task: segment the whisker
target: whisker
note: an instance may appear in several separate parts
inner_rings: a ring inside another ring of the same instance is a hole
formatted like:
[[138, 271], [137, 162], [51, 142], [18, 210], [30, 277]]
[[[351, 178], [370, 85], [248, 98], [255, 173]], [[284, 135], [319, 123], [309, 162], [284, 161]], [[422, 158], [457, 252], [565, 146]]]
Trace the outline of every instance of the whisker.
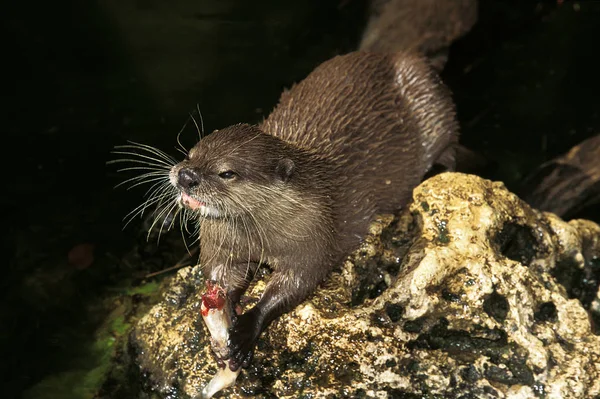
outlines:
[[142, 217], [144, 213], [148, 206], [155, 204], [160, 204], [164, 197], [156, 197], [146, 201], [139, 205], [133, 210], [128, 213], [123, 219], [125, 223], [123, 230], [138, 216]]
[[159, 177], [161, 178], [156, 177], [158, 178], [148, 179], [147, 180], [140, 182], [138, 182], [134, 184], [127, 188], [127, 190], [130, 190], [136, 187], [144, 184], [148, 184], [152, 183], [154, 184], [150, 187], [154, 187], [154, 185], [164, 183], [164, 177]]
[[179, 145], [182, 151], [185, 155], [187, 155], [189, 151], [183, 146], [180, 140], [180, 136], [187, 126], [187, 125], [189, 122], [190, 118], [188, 118], [181, 129], [178, 133], [176, 137], [177, 144]]
[[[180, 222], [180, 230], [182, 239], [186, 250], [190, 256], [192, 255], [189, 248], [187, 244], [187, 241], [184, 233], [184, 226], [187, 222], [185, 218], [186, 209], [182, 210], [181, 212], [181, 207], [179, 211], [178, 210]], [[186, 231], [188, 227], [185, 227]]]
[[[172, 203], [164, 206], [158, 213], [150, 227], [148, 231], [147, 238], [148, 241], [149, 239], [152, 231], [157, 222], [163, 217], [163, 215], [169, 214], [172, 209], [179, 205], [175, 202]], [[164, 225], [163, 227], [162, 223], [158, 233], [157, 240], [157, 244], [160, 243], [160, 238], [162, 234], [163, 229]]]
[[[154, 152], [142, 147], [138, 147], [134, 145], [124, 145], [120, 146], [115, 146], [114, 150], [110, 152], [113, 154], [120, 154], [131, 155], [136, 157], [148, 159], [161, 164], [171, 166], [175, 165], [178, 162], [173, 157], [165, 153], [159, 152]], [[149, 154], [141, 153], [143, 151]]]
[[170, 198], [176, 203], [177, 193], [173, 191], [169, 184], [162, 183], [164, 184], [159, 183], [155, 183], [152, 187], [151, 186], [145, 194], [148, 198], [145, 203], [144, 209], [142, 212], [146, 211], [145, 210], [150, 204], [148, 203], [151, 198], [158, 198], [162, 201], [166, 198]]
[[248, 140], [244, 142], [243, 142], [231, 150], [228, 155], [230, 155], [232, 154], [238, 149], [244, 145], [247, 144], [252, 141], [259, 137], [261, 134], [265, 134], [263, 133], [257, 133], [257, 134]]
[[188, 225], [189, 221], [194, 217], [188, 209], [185, 210], [186, 214], [186, 223], [185, 228], [187, 233], [192, 236], [195, 234], [189, 230]]
[[199, 107], [199, 104], [196, 105], [200, 120], [201, 128], [201, 129], [199, 137], [200, 140], [204, 137], [205, 133], [203, 118], [202, 114]]
[[147, 151], [156, 155], [168, 162], [175, 164], [177, 163], [177, 160], [173, 157], [165, 152], [155, 147], [144, 144], [131, 141], [127, 141], [130, 145], [119, 146], [116, 148], [134, 148]]
[[194, 115], [190, 113], [190, 117], [192, 120], [200, 137], [201, 140], [202, 136], [200, 132], [200, 129], [198, 124], [193, 116]]
[[[161, 168], [165, 168], [170, 169], [174, 164], [165, 162], [166, 161], [141, 154], [129, 151], [112, 151], [111, 154], [123, 155], [136, 156], [143, 159], [130, 158], [132, 159], [120, 159], [109, 161], [110, 164], [114, 164], [118, 163], [127, 162], [143, 163], [149, 165], [155, 166]], [[142, 159], [153, 161], [154, 162], [143, 161]]]
[[153, 168], [145, 166], [146, 167], [141, 166], [137, 166], [135, 167], [131, 167], [119, 169], [118, 168], [117, 172], [121, 172], [135, 170], [143, 170], [158, 171], [165, 172], [165, 169], [163, 168]]
[[148, 206], [159, 203], [166, 198], [174, 194], [168, 192], [169, 186], [161, 182], [159, 182], [152, 185], [145, 194], [145, 196], [148, 196], [147, 200], [138, 206], [124, 217], [124, 220], [127, 220], [125, 227], [138, 215], [143, 216], [144, 213]]
[[[263, 237], [266, 235], [262, 227], [258, 222], [255, 216], [246, 206], [239, 202], [238, 204], [242, 209], [244, 211], [245, 215], [249, 216], [249, 219], [253, 224], [261, 244], [261, 252], [258, 264], [262, 264], [264, 260], [265, 242]], [[255, 272], [257, 272], [258, 266]]]
[[139, 180], [142, 180], [126, 188], [129, 189], [133, 189], [132, 188], [142, 184], [146, 184], [157, 180], [164, 181], [166, 177], [168, 180], [168, 174], [155, 172], [151, 172], [138, 176], [127, 179], [120, 183], [114, 186], [115, 189], [126, 184], [132, 182]]
[[188, 154], [188, 152], [176, 147], [175, 149], [179, 152], [185, 156], [189, 155]]

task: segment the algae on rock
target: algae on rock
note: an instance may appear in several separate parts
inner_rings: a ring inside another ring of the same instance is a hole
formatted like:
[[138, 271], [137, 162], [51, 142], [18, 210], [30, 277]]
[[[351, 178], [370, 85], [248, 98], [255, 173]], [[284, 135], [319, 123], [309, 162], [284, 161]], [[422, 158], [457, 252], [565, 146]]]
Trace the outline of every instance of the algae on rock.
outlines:
[[[236, 387], [225, 392], [226, 397], [237, 398], [249, 396], [291, 398], [430, 397], [514, 398], [518, 397], [587, 398], [600, 394], [600, 337], [593, 333], [590, 318], [582, 302], [589, 297], [588, 307], [592, 306], [598, 287], [582, 287], [574, 276], [584, 276], [600, 256], [600, 226], [588, 221], [577, 220], [566, 223], [553, 215], [535, 211], [500, 184], [465, 174], [445, 173], [427, 180], [414, 190], [412, 204], [396, 217], [384, 216], [374, 222], [364, 244], [308, 300], [272, 324], [259, 340], [252, 366], [241, 374]], [[137, 351], [139, 364], [149, 377], [149, 387], [171, 397], [194, 396], [216, 370], [199, 310], [200, 294], [204, 288], [200, 268], [181, 269], [168, 288], [164, 300], [151, 309], [136, 325], [132, 342]], [[251, 288], [250, 297], [257, 297], [265, 285], [260, 281]]]

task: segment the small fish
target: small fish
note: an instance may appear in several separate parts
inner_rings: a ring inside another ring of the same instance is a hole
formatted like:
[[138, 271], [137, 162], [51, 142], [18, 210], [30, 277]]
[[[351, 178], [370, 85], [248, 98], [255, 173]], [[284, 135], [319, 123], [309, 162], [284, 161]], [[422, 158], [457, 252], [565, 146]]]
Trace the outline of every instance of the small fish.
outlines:
[[210, 399], [215, 394], [223, 389], [233, 386], [241, 370], [231, 371], [226, 362], [220, 360], [227, 358], [229, 351], [227, 344], [229, 337], [229, 329], [231, 326], [231, 314], [232, 308], [225, 290], [215, 283], [211, 281], [207, 281], [207, 291], [202, 297], [201, 312], [202, 316], [211, 336], [211, 347], [218, 360], [218, 365], [219, 369], [213, 378], [202, 390], [196, 399]]

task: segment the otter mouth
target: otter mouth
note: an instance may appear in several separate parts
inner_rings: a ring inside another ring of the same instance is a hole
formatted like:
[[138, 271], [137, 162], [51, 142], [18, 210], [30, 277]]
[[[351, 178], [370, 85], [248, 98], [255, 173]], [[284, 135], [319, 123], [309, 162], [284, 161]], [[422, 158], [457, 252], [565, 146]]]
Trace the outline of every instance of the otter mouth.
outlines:
[[182, 191], [178, 199], [180, 206], [184, 206], [191, 210], [196, 211], [203, 217], [211, 217], [216, 218], [220, 216], [218, 210], [208, 205], [204, 202], [198, 200], [194, 198], [188, 194]]

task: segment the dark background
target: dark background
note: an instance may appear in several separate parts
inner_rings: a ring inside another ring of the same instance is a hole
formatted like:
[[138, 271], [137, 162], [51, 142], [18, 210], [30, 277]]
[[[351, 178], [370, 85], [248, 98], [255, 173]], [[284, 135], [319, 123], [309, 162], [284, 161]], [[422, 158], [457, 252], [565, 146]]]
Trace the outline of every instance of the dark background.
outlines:
[[[50, 375], [78, 366], [81, 342], [96, 329], [106, 307], [94, 312], [89, 308], [135, 271], [123, 267], [117, 260], [135, 246], [140, 236], [141, 220], [122, 231], [122, 217], [142, 201], [143, 190], [112, 189], [124, 177], [116, 174], [116, 167], [106, 165], [113, 147], [131, 140], [147, 143], [175, 154], [175, 137], [191, 112], [200, 107], [207, 132], [237, 122], [258, 122], [274, 105], [282, 89], [303, 78], [322, 61], [355, 48], [366, 20], [365, 1], [222, 1], [91, 0], [85, 1], [34, 1], [5, 4], [0, 15], [2, 30], [2, 151], [4, 186], [3, 203], [3, 265], [0, 283], [0, 368], [6, 397], [16, 397]], [[465, 144], [493, 161], [487, 177], [505, 181], [509, 188], [517, 190], [524, 177], [539, 164], [562, 153], [585, 138], [600, 133], [599, 69], [600, 2], [483, 0], [478, 24], [471, 33], [453, 45], [443, 78], [453, 91]], [[68, 250], [84, 242], [95, 245], [93, 266], [80, 270], [68, 265]], [[183, 142], [191, 144], [197, 136], [191, 128], [183, 132]], [[584, 215], [598, 220], [597, 208]]]

